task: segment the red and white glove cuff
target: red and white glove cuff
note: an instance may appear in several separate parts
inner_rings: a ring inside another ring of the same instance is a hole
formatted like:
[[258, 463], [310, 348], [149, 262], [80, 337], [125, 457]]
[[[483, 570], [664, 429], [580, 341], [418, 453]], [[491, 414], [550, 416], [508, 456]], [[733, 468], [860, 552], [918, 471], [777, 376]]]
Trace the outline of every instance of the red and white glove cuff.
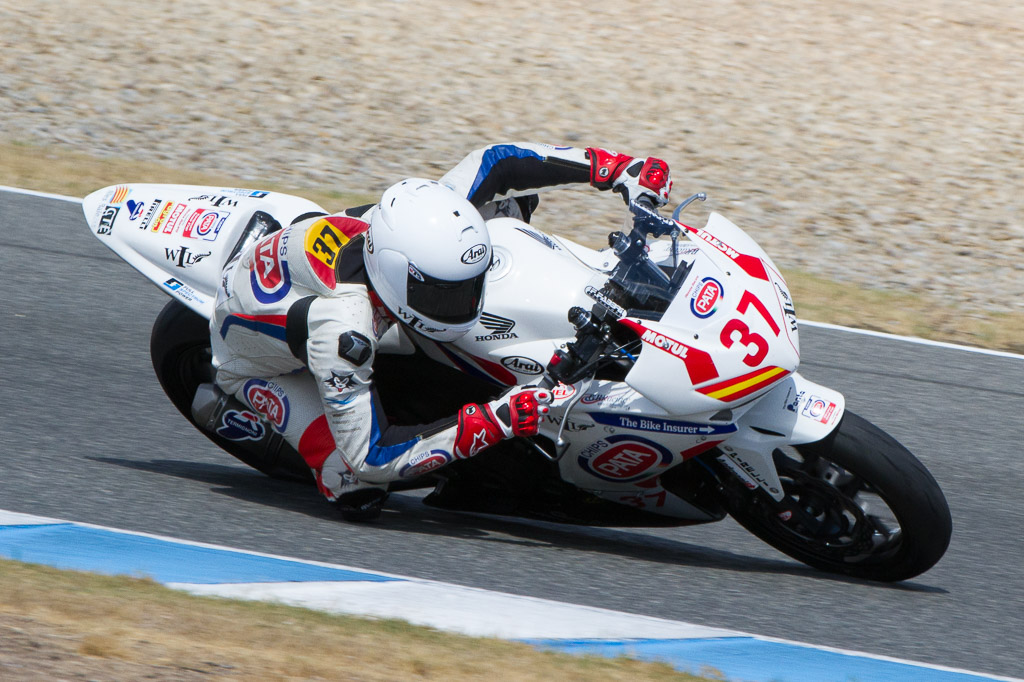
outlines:
[[455, 458], [463, 459], [471, 457], [511, 435], [511, 430], [506, 436], [506, 430], [494, 414], [489, 405], [467, 404], [459, 411], [457, 428], [454, 449]]
[[587, 152], [591, 162], [590, 175], [590, 182], [592, 186], [602, 190], [611, 189], [618, 178], [629, 163], [634, 160], [634, 157], [600, 148], [587, 148]]

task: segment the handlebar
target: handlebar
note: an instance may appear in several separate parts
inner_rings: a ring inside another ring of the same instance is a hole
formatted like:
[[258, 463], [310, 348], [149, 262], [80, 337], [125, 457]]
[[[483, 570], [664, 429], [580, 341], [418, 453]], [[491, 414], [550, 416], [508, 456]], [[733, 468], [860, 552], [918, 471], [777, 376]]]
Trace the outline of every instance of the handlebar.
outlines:
[[[678, 268], [676, 242], [681, 231], [677, 220], [683, 209], [695, 200], [705, 201], [707, 195], [702, 192], [691, 196], [676, 208], [671, 219], [660, 216], [652, 200], [646, 195], [628, 204], [633, 217], [633, 227], [629, 234], [614, 232], [609, 235], [609, 244], [619, 261], [609, 277], [610, 281], [641, 306], [657, 303], [667, 306], [685, 273], [675, 272], [682, 277], [670, 277], [657, 265], [650, 260], [647, 253], [647, 238], [669, 235], [672, 239], [673, 269]], [[556, 350], [546, 368], [544, 383], [550, 383], [550, 388], [560, 383], [570, 384], [581, 380], [593, 369], [603, 353], [612, 342], [611, 326], [607, 323], [608, 312], [595, 306], [590, 313], [577, 305], [568, 310], [568, 320], [576, 329], [575, 340], [566, 344], [565, 349]], [[613, 318], [621, 316], [621, 312], [611, 314]]]
[[[685, 278], [687, 270], [678, 268], [677, 241], [681, 231], [678, 219], [683, 209], [695, 200], [705, 201], [706, 193], [696, 193], [675, 208], [671, 220], [659, 215], [653, 201], [645, 196], [628, 205], [633, 217], [633, 227], [629, 234], [614, 232], [609, 235], [609, 243], [619, 261], [607, 280], [640, 305], [660, 300], [666, 307]], [[539, 383], [542, 388], [553, 389], [560, 383], [573, 384], [585, 379], [593, 379], [602, 360], [614, 345], [612, 323], [627, 313], [615, 301], [601, 303], [602, 291], [590, 295], [596, 300], [590, 312], [574, 305], [568, 312], [568, 320], [576, 328], [575, 339], [554, 352]], [[673, 277], [667, 276], [664, 271], [649, 259], [647, 252], [647, 236], [661, 237], [667, 235], [672, 239]], [[557, 462], [571, 445], [563, 436], [569, 413], [583, 395], [584, 388], [566, 406], [555, 443], [555, 455], [531, 441], [534, 447], [546, 458]], [[635, 360], [621, 345], [618, 349], [631, 360]]]

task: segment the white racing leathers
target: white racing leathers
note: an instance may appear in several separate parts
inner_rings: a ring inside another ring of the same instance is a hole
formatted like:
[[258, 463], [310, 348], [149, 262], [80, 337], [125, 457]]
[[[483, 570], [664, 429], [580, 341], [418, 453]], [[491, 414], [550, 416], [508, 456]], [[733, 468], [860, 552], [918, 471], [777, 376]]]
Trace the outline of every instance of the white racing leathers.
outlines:
[[[417, 427], [389, 427], [372, 391], [372, 365], [379, 339], [391, 323], [383, 306], [372, 303], [362, 259], [363, 236], [368, 222], [344, 214], [312, 218], [275, 232], [248, 248], [226, 267], [210, 327], [217, 384], [267, 420], [303, 457], [315, 474], [319, 490], [330, 500], [365, 487], [386, 488], [389, 481], [421, 475], [459, 458], [472, 456], [506, 436], [496, 424], [497, 401], [488, 405], [466, 405], [452, 419]], [[536, 204], [536, 191], [593, 181], [591, 155], [608, 155], [602, 151], [528, 143], [509, 143], [488, 146], [470, 153], [440, 181], [477, 205], [485, 219], [504, 214], [528, 220]]]
[[362, 235], [367, 225], [363, 220], [339, 215], [311, 218], [271, 234], [241, 253], [225, 270], [210, 328], [217, 384], [264, 418], [300, 453], [316, 475], [318, 487], [328, 500], [366, 486], [386, 487], [387, 482], [421, 474], [450, 462], [456, 455], [457, 418], [415, 431], [408, 428], [388, 429], [371, 390], [372, 365], [378, 340], [390, 323], [372, 303], [362, 270]]

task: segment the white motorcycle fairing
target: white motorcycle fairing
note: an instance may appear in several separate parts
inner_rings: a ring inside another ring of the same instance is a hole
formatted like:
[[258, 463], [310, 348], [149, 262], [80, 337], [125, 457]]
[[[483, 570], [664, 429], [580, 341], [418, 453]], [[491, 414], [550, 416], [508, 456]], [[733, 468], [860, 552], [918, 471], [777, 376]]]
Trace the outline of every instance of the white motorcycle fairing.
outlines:
[[223, 266], [239, 245], [239, 240], [255, 213], [262, 211], [287, 227], [299, 215], [327, 212], [314, 202], [286, 194], [258, 190], [165, 184], [124, 184], [99, 189], [83, 199], [83, 209], [90, 227], [96, 236], [119, 256], [168, 294], [207, 319], [211, 317]]
[[[718, 446], [725, 464], [747, 485], [759, 485], [778, 500], [783, 493], [771, 458], [774, 448], [822, 440], [838, 423], [846, 404], [840, 393], [808, 381], [794, 371], [799, 363], [799, 343], [795, 313], [786, 284], [768, 256], [733, 223], [713, 212], [704, 231], [688, 228], [694, 241], [679, 244], [676, 253], [690, 262], [690, 270], [676, 297], [658, 321], [625, 315], [619, 322], [635, 331], [645, 345], [624, 382], [599, 380], [554, 388], [555, 399], [540, 434], [556, 442], [560, 435], [568, 442], [558, 461], [562, 478], [603, 498], [675, 517], [699, 520], [707, 515], [661, 487], [657, 476], [691, 458]], [[554, 350], [565, 347], [576, 331], [565, 316], [571, 306], [590, 308], [617, 259], [610, 250], [596, 251], [558, 239], [511, 217], [488, 221], [496, 259], [488, 280], [485, 313], [479, 325], [454, 344], [419, 343], [430, 357], [464, 371], [508, 386], [538, 382]], [[651, 249], [653, 256], [670, 263], [671, 251]]]
[[[821, 440], [837, 425], [845, 407], [842, 394], [809, 382], [798, 374], [799, 346], [795, 314], [785, 282], [767, 255], [741, 229], [714, 212], [703, 230], [680, 226], [691, 240], [678, 243], [674, 253], [690, 270], [660, 319], [628, 311], [618, 322], [634, 331], [643, 345], [624, 381], [595, 380], [554, 387], [555, 400], [541, 427], [541, 435], [561, 445], [558, 466], [562, 479], [608, 500], [680, 519], [711, 520], [708, 514], [664, 489], [659, 475], [714, 447], [721, 451], [719, 458], [748, 487], [760, 486], [778, 500], [781, 486], [771, 458], [774, 448]], [[494, 255], [488, 278], [485, 311], [478, 325], [459, 341], [442, 345], [416, 336], [415, 342], [429, 357], [465, 372], [507, 386], [539, 383], [555, 349], [564, 349], [576, 333], [565, 313], [574, 306], [590, 310], [619, 260], [610, 249], [598, 251], [551, 235], [512, 217], [488, 220]], [[210, 318], [223, 265], [238, 251], [252, 219], [260, 211], [286, 226], [302, 215], [326, 212], [314, 202], [284, 194], [255, 190], [182, 185], [128, 184], [102, 188], [85, 198], [83, 208], [91, 229], [101, 241], [165, 292], [205, 318]], [[649, 245], [650, 259], [661, 264], [672, 264], [672, 247], [657, 240]], [[397, 332], [382, 349], [409, 352], [409, 338]]]

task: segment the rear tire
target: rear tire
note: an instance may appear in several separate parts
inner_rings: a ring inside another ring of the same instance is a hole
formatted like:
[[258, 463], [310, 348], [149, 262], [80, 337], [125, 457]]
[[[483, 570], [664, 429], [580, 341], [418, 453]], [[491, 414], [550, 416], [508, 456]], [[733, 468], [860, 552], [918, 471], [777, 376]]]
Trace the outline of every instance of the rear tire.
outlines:
[[852, 412], [846, 412], [837, 428], [824, 440], [785, 451], [776, 449], [774, 459], [786, 496], [781, 506], [760, 490], [748, 491], [732, 474], [724, 474], [726, 502], [730, 515], [753, 534], [787, 555], [818, 569], [882, 582], [906, 580], [927, 571], [942, 557], [950, 542], [952, 523], [948, 505], [936, 481], [920, 461], [888, 434]]
[[312, 474], [299, 454], [286, 443], [278, 439], [280, 448], [271, 448], [272, 452], [245, 447], [240, 443], [226, 439], [199, 426], [193, 417], [191, 407], [198, 386], [203, 383], [214, 383], [214, 372], [211, 361], [209, 321], [177, 301], [171, 300], [165, 306], [155, 321], [151, 334], [150, 349], [154, 370], [165, 393], [181, 414], [205, 436], [219, 447], [248, 465], [273, 478], [313, 483]]

